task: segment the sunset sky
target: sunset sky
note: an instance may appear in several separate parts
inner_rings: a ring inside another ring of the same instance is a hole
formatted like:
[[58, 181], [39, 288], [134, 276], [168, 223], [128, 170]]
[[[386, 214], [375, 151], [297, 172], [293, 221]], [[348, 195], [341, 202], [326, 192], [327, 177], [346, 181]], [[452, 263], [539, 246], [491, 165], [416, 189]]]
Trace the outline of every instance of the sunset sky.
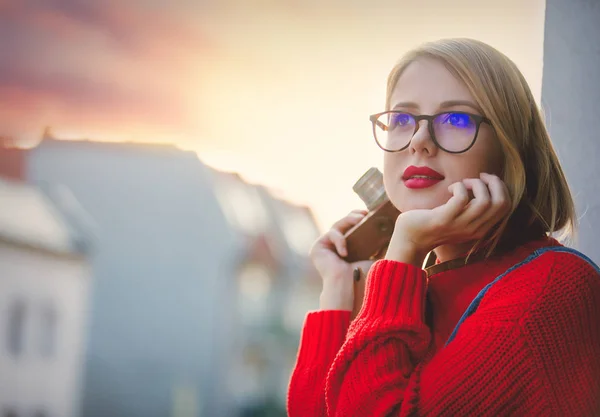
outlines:
[[361, 204], [350, 187], [369, 166], [381, 166], [382, 155], [372, 139], [368, 115], [383, 110], [386, 75], [398, 58], [412, 46], [442, 37], [465, 36], [484, 40], [503, 51], [520, 66], [538, 99], [541, 92], [544, 10], [544, 0], [471, 1], [355, 0], [246, 0], [171, 1], [163, 0], [0, 0], [0, 134], [14, 137], [31, 146], [48, 125], [57, 137], [172, 143], [197, 152], [201, 160], [216, 167], [241, 173], [248, 180], [268, 185], [287, 198], [312, 207], [322, 228]]

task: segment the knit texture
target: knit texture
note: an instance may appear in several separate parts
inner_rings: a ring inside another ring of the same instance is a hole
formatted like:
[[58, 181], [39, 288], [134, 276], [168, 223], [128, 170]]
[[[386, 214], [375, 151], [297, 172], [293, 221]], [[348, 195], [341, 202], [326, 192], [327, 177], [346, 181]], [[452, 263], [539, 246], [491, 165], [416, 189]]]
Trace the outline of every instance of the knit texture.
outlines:
[[350, 322], [350, 311], [321, 311], [308, 313], [304, 326], [296, 366], [291, 376], [288, 397], [288, 416], [395, 416], [418, 415], [445, 416], [469, 415], [486, 416], [600, 416], [600, 277], [592, 266], [574, 254], [550, 251], [507, 274], [485, 294], [476, 312], [465, 320], [451, 343], [444, 345], [461, 316], [480, 290], [509, 268], [523, 260], [537, 248], [559, 244], [552, 239], [546, 238], [525, 245], [504, 256], [436, 274], [428, 278], [423, 270], [407, 264], [384, 260], [376, 262], [369, 272], [363, 306], [355, 320]]

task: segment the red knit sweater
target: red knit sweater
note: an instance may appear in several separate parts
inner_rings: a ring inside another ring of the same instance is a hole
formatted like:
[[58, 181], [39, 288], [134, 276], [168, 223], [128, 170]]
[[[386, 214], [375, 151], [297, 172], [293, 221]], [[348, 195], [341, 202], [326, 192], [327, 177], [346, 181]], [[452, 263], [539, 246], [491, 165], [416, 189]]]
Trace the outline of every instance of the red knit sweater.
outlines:
[[[296, 366], [291, 377], [288, 396], [288, 412], [290, 417], [346, 416], [361, 417], [420, 415], [467, 416], [537, 415], [576, 416], [600, 415], [600, 277], [594, 267], [574, 254], [550, 251], [511, 271], [493, 285], [482, 299], [476, 312], [463, 322], [454, 339], [445, 345], [458, 321], [479, 291], [512, 266], [522, 261], [536, 249], [559, 243], [549, 238], [527, 244], [506, 255], [443, 272], [427, 277], [425, 271], [407, 264], [384, 260], [375, 263], [369, 273], [363, 306], [355, 320], [350, 323], [350, 311], [309, 311], [304, 324]], [[429, 314], [425, 315], [426, 293], [429, 299]]]

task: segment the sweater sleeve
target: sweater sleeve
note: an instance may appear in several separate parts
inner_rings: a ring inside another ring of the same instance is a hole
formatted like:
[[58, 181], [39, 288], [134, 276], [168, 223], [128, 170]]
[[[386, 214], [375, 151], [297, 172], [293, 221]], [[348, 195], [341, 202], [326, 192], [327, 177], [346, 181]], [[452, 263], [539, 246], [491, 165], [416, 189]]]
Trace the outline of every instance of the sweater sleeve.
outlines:
[[[600, 279], [592, 267], [573, 268], [573, 256], [548, 254], [545, 259], [532, 266], [523, 267], [512, 273], [506, 285], [498, 285], [484, 297], [476, 313], [464, 321], [454, 340], [430, 359], [425, 359], [431, 335], [423, 320], [426, 283], [424, 272], [411, 266], [390, 261], [379, 261], [372, 269], [368, 279], [364, 305], [356, 319], [350, 326], [347, 337], [329, 371], [325, 394], [329, 416], [341, 416], [476, 415], [486, 416], [507, 415], [593, 415], [599, 408], [600, 334], [598, 327], [600, 298]], [[566, 287], [574, 290], [565, 292]]]
[[335, 356], [342, 345], [346, 335], [350, 321], [351, 312], [343, 310], [310, 311], [306, 317], [302, 331], [296, 365], [292, 373], [288, 390], [287, 407], [288, 417], [304, 416], [323, 417], [327, 416], [324, 395], [326, 374]]

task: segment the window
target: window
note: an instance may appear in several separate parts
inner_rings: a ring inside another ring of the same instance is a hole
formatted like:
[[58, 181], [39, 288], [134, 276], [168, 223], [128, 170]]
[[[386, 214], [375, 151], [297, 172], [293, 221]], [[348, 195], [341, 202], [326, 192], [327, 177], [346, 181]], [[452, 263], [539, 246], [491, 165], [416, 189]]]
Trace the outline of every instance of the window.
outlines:
[[[56, 350], [57, 334], [57, 313], [55, 307], [50, 303], [46, 303], [42, 309], [40, 336], [40, 353], [45, 357], [50, 357], [54, 355]], [[43, 417], [45, 413], [41, 412], [35, 415], [37, 417]]]
[[269, 305], [268, 301], [272, 288], [272, 277], [270, 271], [265, 265], [256, 263], [248, 263], [242, 267], [238, 277], [238, 287], [239, 307], [244, 324], [252, 326], [257, 325], [263, 325], [267, 323]]
[[258, 345], [251, 345], [245, 344], [242, 349], [239, 357], [233, 360], [229, 368], [229, 385], [232, 395], [236, 402], [241, 406], [255, 404], [261, 400], [264, 396], [269, 376], [268, 371], [268, 362], [267, 355], [262, 347]]
[[282, 220], [282, 230], [290, 248], [296, 252], [300, 256], [304, 257], [308, 256], [310, 249], [314, 242], [319, 236], [319, 231], [310, 211], [304, 208], [291, 206], [283, 209]]
[[11, 306], [8, 313], [7, 340], [7, 349], [15, 357], [20, 355], [24, 348], [25, 327], [26, 309], [25, 302], [22, 300], [16, 300]]
[[268, 209], [264, 203], [256, 186], [247, 183], [235, 175], [226, 174], [222, 174], [221, 182], [217, 184], [216, 195], [219, 202], [227, 219], [234, 227], [238, 227], [241, 231], [249, 235], [255, 236], [266, 230], [269, 224], [269, 216]]
[[319, 295], [321, 291], [321, 287], [320, 283], [314, 283], [305, 276], [300, 276], [294, 281], [294, 285], [288, 290], [286, 295], [287, 299], [283, 306], [283, 313], [281, 317], [282, 323], [286, 331], [295, 335], [299, 335], [305, 320], [306, 313], [311, 310], [318, 309]]
[[173, 388], [172, 410], [171, 415], [173, 417], [194, 417], [198, 415], [200, 407], [200, 402], [198, 396], [198, 389], [193, 385], [175, 385]]

